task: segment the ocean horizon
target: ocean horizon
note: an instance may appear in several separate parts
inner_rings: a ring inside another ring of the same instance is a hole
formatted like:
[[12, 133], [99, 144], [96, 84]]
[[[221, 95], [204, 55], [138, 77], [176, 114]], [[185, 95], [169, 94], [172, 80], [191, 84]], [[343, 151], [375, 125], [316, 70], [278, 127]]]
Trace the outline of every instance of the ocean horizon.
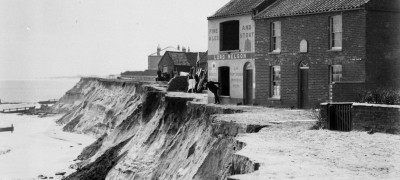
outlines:
[[2, 103], [8, 102], [27, 103], [32, 103], [52, 99], [59, 99], [81, 79], [76, 77], [74, 78], [54, 78], [32, 79], [27, 79], [5, 80], [0, 80], [0, 98]]

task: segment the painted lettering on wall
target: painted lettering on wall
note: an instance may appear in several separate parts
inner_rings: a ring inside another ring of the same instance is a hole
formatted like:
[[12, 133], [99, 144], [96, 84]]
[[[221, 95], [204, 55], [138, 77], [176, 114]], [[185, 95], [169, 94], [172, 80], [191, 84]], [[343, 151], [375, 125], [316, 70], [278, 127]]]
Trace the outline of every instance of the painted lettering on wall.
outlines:
[[254, 53], [223, 53], [224, 54], [212, 55], [208, 55], [208, 60], [226, 60], [243, 59], [250, 59], [254, 57]]
[[238, 90], [240, 91], [242, 87], [243, 81], [243, 66], [242, 68], [238, 66], [234, 66], [233, 65], [232, 70], [230, 73], [232, 88], [236, 89], [234, 90]]
[[219, 39], [219, 31], [216, 27], [216, 29], [209, 29], [209, 33], [208, 31], [209, 37], [209, 41], [218, 41]]
[[241, 39], [244, 39], [245, 41], [243, 49], [245, 52], [248, 51], [252, 51], [251, 42], [250, 38], [251, 39], [255, 37], [254, 36], [255, 32], [254, 32], [251, 24], [247, 24], [249, 25], [243, 25], [241, 29], [241, 33], [239, 34]]
[[364, 59], [360, 58], [351, 58], [350, 61], [362, 61]]

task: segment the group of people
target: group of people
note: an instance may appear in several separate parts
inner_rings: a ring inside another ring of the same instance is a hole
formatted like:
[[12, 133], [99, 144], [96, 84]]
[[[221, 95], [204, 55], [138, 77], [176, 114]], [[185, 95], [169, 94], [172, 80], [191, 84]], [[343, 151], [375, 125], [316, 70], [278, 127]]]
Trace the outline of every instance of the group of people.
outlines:
[[215, 99], [215, 104], [220, 104], [219, 96], [218, 95], [218, 91], [219, 87], [215, 85], [220, 85], [220, 83], [219, 82], [207, 81], [207, 71], [201, 70], [203, 69], [198, 69], [196, 73], [194, 68], [192, 68], [188, 76], [188, 88], [187, 92], [190, 93], [203, 93], [201, 92], [205, 89], [209, 89], [214, 95]]
[[170, 79], [170, 75], [169, 74], [164, 72], [163, 74], [160, 69], [159, 71], [158, 69], [157, 74], [156, 81], [169, 81]]

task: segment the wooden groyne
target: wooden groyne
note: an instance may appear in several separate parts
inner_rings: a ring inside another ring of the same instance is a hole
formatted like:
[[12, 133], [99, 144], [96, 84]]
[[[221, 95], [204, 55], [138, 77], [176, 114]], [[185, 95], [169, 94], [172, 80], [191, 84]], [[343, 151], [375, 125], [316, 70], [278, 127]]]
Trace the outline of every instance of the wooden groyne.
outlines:
[[12, 124], [11, 127], [8, 127], [0, 128], [0, 132], [5, 132], [9, 131], [12, 132], [14, 131], [14, 127]]
[[53, 104], [57, 102], [59, 100], [55, 99], [49, 99], [51, 100], [44, 101], [40, 101], [37, 103], [42, 104]]
[[35, 110], [35, 106], [30, 106], [32, 107], [26, 107], [14, 108], [4, 109], [0, 111], [0, 113], [23, 113], [31, 111], [34, 111]]

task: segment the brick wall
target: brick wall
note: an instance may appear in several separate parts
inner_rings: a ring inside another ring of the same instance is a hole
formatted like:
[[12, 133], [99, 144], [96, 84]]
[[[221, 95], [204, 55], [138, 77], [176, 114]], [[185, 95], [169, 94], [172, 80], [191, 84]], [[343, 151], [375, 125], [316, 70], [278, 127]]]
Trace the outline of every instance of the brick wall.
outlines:
[[174, 70], [174, 64], [170, 57], [169, 56], [165, 54], [161, 59], [158, 65], [158, 69], [162, 71], [163, 71], [163, 67], [166, 66], [167, 66], [168, 70], [168, 73], [172, 73], [170, 72]]
[[[372, 130], [375, 132], [389, 133], [394, 134], [400, 134], [400, 106], [396, 105], [389, 105], [371, 104], [357, 103], [353, 103], [351, 115], [352, 115], [352, 124], [353, 130], [369, 131]], [[327, 105], [323, 104], [321, 107], [321, 111], [323, 122], [324, 127], [328, 127], [327, 116]]]
[[[256, 76], [256, 95], [257, 103], [271, 106], [298, 107], [298, 76], [299, 70], [298, 66], [301, 61], [308, 61], [310, 64], [308, 84], [309, 90], [309, 100], [308, 107], [312, 107], [317, 104], [328, 100], [329, 96], [329, 65], [341, 64], [343, 69], [343, 77], [342, 81], [365, 81], [365, 59], [366, 55], [365, 46], [365, 24], [366, 10], [355, 10], [351, 11], [309, 15], [256, 20], [256, 52], [255, 56]], [[342, 14], [343, 20], [343, 51], [329, 51], [329, 18], [334, 15]], [[270, 92], [270, 66], [281, 65], [281, 96], [280, 100], [269, 100]], [[282, 50], [280, 54], [270, 54], [270, 24], [275, 21], [281, 21], [282, 46]], [[299, 53], [300, 40], [306, 39], [308, 43], [308, 53]]]
[[396, 134], [400, 134], [400, 106], [392, 105], [381, 105], [361, 104], [355, 103], [352, 110], [353, 128], [355, 130], [370, 130], [371, 128], [376, 132], [380, 132]]
[[332, 98], [333, 102], [352, 102], [356, 101], [357, 95], [365, 88], [365, 84], [364, 83], [354, 82], [352, 83], [336, 83], [332, 85], [333, 96]]
[[[397, 6], [393, 6], [389, 8], [397, 7], [397, 11], [389, 11], [381, 10], [377, 11], [373, 10], [368, 11], [367, 18], [367, 50], [366, 71], [367, 75], [366, 82], [367, 89], [384, 88], [393, 88], [400, 89], [400, 9], [399, 5], [400, 1], [396, 0], [391, 3], [397, 3]], [[386, 9], [390, 7], [379, 6], [380, 9]]]

